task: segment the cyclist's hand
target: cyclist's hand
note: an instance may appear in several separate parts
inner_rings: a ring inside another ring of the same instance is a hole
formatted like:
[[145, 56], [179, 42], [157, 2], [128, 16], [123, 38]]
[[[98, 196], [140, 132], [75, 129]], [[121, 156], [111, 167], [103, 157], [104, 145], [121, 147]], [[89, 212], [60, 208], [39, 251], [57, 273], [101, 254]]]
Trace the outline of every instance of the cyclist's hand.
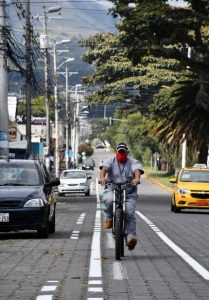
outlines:
[[136, 185], [140, 184], [140, 179], [134, 178], [131, 183], [133, 184], [131, 185]]
[[105, 185], [107, 181], [106, 180], [105, 178], [100, 178], [99, 182], [101, 185]]

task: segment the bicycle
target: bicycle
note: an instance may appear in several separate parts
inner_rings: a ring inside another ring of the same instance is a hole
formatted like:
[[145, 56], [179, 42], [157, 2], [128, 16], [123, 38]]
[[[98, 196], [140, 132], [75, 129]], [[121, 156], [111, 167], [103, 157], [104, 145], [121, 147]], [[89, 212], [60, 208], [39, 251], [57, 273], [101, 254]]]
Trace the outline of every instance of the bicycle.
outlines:
[[122, 183], [118, 183], [108, 182], [108, 184], [111, 184], [113, 188], [114, 195], [113, 202], [113, 217], [112, 232], [115, 237], [115, 256], [116, 260], [120, 260], [124, 255], [124, 244], [126, 243], [127, 246], [127, 239], [125, 231], [126, 211], [126, 190], [128, 186], [129, 188], [131, 184], [130, 182]]

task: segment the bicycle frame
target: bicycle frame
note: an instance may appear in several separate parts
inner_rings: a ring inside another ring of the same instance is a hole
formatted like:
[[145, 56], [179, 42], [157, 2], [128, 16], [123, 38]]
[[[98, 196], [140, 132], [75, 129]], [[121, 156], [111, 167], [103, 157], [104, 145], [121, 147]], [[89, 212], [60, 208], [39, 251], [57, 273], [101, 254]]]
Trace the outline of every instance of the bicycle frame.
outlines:
[[117, 187], [113, 189], [114, 194], [113, 203], [113, 214], [115, 214], [115, 210], [118, 208], [122, 208], [125, 213], [126, 192], [126, 189], [122, 189], [121, 187], [123, 186], [120, 184], [121, 185], [117, 184], [113, 184]]

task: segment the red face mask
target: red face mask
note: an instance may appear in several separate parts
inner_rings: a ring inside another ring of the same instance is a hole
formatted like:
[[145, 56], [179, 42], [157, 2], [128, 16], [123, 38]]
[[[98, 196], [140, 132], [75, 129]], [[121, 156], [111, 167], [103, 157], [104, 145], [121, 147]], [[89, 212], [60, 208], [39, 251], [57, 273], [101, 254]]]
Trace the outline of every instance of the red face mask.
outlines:
[[126, 159], [127, 159], [127, 155], [129, 155], [125, 152], [126, 153], [121, 153], [117, 152], [116, 155], [117, 160], [121, 163], [125, 163]]

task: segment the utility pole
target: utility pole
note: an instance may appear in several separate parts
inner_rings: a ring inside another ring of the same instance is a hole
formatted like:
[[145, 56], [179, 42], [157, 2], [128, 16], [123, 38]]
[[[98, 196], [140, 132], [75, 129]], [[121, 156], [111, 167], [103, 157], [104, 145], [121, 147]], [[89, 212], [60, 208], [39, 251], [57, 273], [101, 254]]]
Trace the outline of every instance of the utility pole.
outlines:
[[8, 80], [7, 67], [6, 46], [5, 30], [6, 24], [5, 8], [6, 4], [5, 1], [0, 1], [0, 81], [1, 85], [0, 94], [0, 158], [4, 158], [8, 157], [9, 153], [8, 131]]
[[59, 66], [57, 68], [57, 51], [56, 46], [63, 44], [67, 44], [71, 41], [69, 40], [62, 40], [59, 42], [54, 41], [53, 46], [53, 54], [52, 54], [54, 61], [54, 89], [55, 109], [55, 152], [54, 156], [55, 166], [55, 176], [58, 178], [60, 174], [60, 166], [59, 147], [59, 125], [58, 120], [59, 114], [58, 105], [59, 107], [58, 100], [58, 70], [65, 61]]
[[64, 75], [66, 84], [66, 90], [65, 97], [66, 101], [65, 105], [66, 111], [66, 120], [65, 124], [66, 132], [66, 149], [65, 162], [65, 166], [67, 170], [69, 167], [69, 126], [70, 128], [69, 123], [69, 93], [68, 89], [69, 83], [68, 85], [69, 76], [73, 75], [74, 74], [78, 74], [78, 72], [69, 72], [68, 69], [68, 62], [74, 61], [74, 58], [69, 58], [63, 63], [66, 63], [66, 68], [65, 72], [60, 72], [58, 73]]
[[66, 160], [65, 165], [66, 163], [66, 169], [70, 168], [69, 167], [69, 122], [68, 124], [69, 120], [69, 107], [68, 90], [68, 66], [66, 61], [66, 75], [65, 73], [66, 79], [66, 154], [65, 156]]
[[60, 164], [59, 157], [59, 133], [58, 114], [58, 83], [57, 64], [57, 59], [56, 46], [56, 42], [54, 42], [53, 49], [54, 67], [54, 89], [55, 107], [55, 156], [54, 154], [55, 162], [55, 175], [58, 179], [59, 175], [59, 162]]
[[50, 117], [49, 98], [49, 56], [48, 47], [49, 47], [48, 43], [47, 22], [48, 22], [47, 11], [44, 11], [44, 33], [46, 40], [47, 38], [46, 46], [44, 49], [44, 62], [45, 80], [45, 101], [46, 119], [46, 155], [49, 156], [50, 154]]
[[[45, 101], [46, 124], [46, 151], [45, 153], [48, 159], [49, 159], [50, 152], [51, 148], [50, 137], [51, 130], [50, 123], [50, 105], [49, 84], [49, 47], [50, 47], [47, 27], [48, 21], [48, 14], [58, 12], [63, 8], [59, 6], [50, 7], [46, 9], [45, 5], [44, 7], [44, 35], [40, 35], [40, 46], [44, 51], [44, 65], [45, 85], [45, 89], [44, 93]], [[46, 167], [49, 168], [49, 164], [50, 163], [46, 162]]]
[[26, 30], [25, 34], [26, 48], [26, 130], [27, 144], [26, 157], [28, 158], [31, 154], [31, 103], [31, 91], [32, 85], [31, 76], [32, 72], [31, 53], [31, 33], [30, 12], [30, 0], [27, 0], [25, 5], [26, 19], [26, 27], [25, 25]]

